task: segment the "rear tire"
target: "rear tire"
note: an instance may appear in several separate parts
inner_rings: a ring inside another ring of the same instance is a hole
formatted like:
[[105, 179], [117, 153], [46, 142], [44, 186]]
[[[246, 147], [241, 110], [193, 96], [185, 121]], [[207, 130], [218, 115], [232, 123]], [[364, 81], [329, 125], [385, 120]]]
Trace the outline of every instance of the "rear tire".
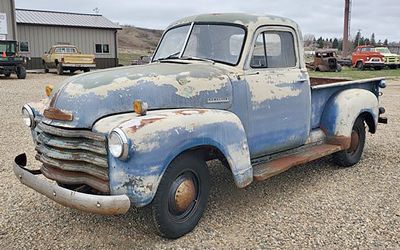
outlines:
[[6, 73], [4, 74], [6, 78], [9, 78], [11, 75], [10, 71], [9, 73]]
[[361, 158], [365, 144], [366, 136], [365, 126], [363, 118], [359, 117], [354, 124], [352, 131], [351, 141], [351, 145], [349, 149], [338, 152], [333, 155], [333, 159], [335, 163], [341, 167], [349, 167], [353, 166], [359, 162]]
[[60, 63], [58, 64], [57, 65], [57, 74], [59, 75], [63, 75], [64, 71], [63, 67]]
[[48, 68], [46, 63], [44, 61], [42, 62], [44, 70], [45, 73], [49, 73], [49, 68]]
[[192, 154], [185, 154], [174, 160], [167, 169], [163, 176], [153, 201], [150, 207], [154, 226], [160, 235], [167, 238], [174, 239], [178, 238], [190, 232], [195, 228], [203, 214], [207, 203], [209, 192], [209, 173], [206, 163], [203, 159], [196, 157]]
[[25, 67], [21, 66], [17, 67], [16, 71], [18, 79], [26, 79], [27, 73]]

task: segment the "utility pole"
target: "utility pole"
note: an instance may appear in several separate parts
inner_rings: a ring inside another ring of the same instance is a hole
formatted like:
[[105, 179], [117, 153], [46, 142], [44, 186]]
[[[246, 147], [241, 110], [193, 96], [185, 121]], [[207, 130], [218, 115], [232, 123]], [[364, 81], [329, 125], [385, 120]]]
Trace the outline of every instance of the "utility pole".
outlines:
[[344, 22], [343, 44], [343, 48], [342, 55], [343, 57], [347, 57], [349, 53], [349, 38], [350, 30], [351, 12], [351, 0], [345, 0]]

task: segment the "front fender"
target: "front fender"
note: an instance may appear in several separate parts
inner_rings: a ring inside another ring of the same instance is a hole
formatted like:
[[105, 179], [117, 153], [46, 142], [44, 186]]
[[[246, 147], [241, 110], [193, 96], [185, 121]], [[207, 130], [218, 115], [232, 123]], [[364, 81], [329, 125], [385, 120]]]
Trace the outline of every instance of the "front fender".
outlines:
[[362, 114], [368, 113], [373, 119], [375, 127], [377, 126], [379, 114], [379, 103], [377, 97], [370, 91], [363, 89], [349, 89], [340, 92], [332, 97], [327, 103], [322, 116], [321, 127], [325, 132], [329, 138], [347, 138], [351, 137], [352, 129], [357, 118]]
[[157, 191], [158, 185], [166, 169], [173, 160], [184, 151], [201, 146], [211, 146], [216, 148], [224, 154], [231, 168], [237, 187], [245, 187], [253, 181], [253, 175], [246, 135], [240, 119], [234, 114], [227, 111], [203, 109], [183, 109], [181, 110], [172, 110], [150, 111], [144, 116], [136, 116], [124, 121], [117, 126], [125, 132], [130, 141], [129, 159], [124, 162], [109, 156], [110, 170], [110, 185], [112, 194], [127, 194], [135, 205], [139, 207], [149, 204]]

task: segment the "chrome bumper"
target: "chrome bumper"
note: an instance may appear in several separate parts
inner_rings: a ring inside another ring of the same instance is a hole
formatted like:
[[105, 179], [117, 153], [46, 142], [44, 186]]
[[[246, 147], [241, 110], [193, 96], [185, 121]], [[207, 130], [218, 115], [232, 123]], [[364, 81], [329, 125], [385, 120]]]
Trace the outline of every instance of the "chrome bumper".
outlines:
[[59, 204], [86, 212], [105, 215], [115, 215], [127, 213], [131, 205], [130, 200], [127, 195], [106, 196], [96, 195], [92, 195], [78, 192], [63, 188], [54, 183], [52, 183], [38, 177], [42, 173], [38, 170], [29, 170], [24, 167], [27, 165], [27, 159], [26, 154], [21, 154], [15, 158], [15, 162], [13, 168], [15, 174], [21, 183], [46, 196]]

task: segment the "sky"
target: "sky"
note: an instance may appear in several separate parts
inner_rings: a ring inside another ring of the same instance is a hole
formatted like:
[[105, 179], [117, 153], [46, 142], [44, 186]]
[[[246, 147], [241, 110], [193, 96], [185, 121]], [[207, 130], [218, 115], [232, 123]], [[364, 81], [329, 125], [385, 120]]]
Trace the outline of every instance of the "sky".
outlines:
[[[123, 25], [127, 24], [147, 28], [164, 29], [172, 22], [183, 17], [197, 14], [223, 12], [243, 12], [262, 15], [267, 14], [276, 15], [291, 18], [299, 24], [304, 34], [312, 34], [318, 37], [342, 37], [343, 31], [344, 0], [235, 0], [147, 0], [143, 1], [111, 0], [33, 0], [16, 0], [16, 8], [39, 9], [45, 10], [68, 11], [82, 13], [94, 13], [97, 8], [102, 15], [113, 21]], [[379, 0], [375, 1], [365, 0], [352, 0], [351, 36], [354, 37], [357, 31], [361, 30], [362, 36], [369, 37], [374, 32], [377, 40], [383, 40], [387, 38], [391, 41], [400, 42], [400, 0]]]

